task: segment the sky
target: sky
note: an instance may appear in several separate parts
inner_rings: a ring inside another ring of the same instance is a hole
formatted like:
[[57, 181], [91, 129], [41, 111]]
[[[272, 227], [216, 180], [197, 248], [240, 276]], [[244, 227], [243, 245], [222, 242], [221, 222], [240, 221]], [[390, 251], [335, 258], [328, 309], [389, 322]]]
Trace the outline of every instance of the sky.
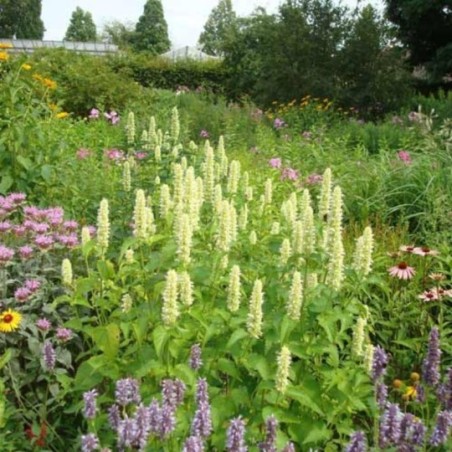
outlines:
[[[62, 40], [66, 32], [72, 13], [78, 6], [84, 10], [91, 12], [99, 33], [105, 23], [115, 20], [126, 22], [136, 23], [142, 13], [146, 0], [42, 0], [42, 17], [46, 30], [44, 40]], [[166, 20], [168, 24], [169, 33], [173, 48], [196, 45], [205, 23], [212, 9], [218, 4], [218, 0], [162, 0]], [[239, 16], [249, 15], [257, 6], [264, 6], [269, 13], [276, 12], [282, 0], [232, 0], [234, 9]], [[358, 0], [343, 0], [344, 5], [355, 7]], [[377, 7], [381, 0], [369, 0]]]

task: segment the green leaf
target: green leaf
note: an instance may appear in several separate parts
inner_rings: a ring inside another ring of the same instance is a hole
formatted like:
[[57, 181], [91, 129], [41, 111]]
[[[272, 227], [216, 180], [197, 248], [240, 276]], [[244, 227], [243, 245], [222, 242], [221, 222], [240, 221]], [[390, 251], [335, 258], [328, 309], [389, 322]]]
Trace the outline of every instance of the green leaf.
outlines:
[[248, 360], [248, 364], [251, 369], [257, 370], [259, 374], [263, 380], [268, 380], [272, 377], [272, 373], [269, 365], [265, 357], [257, 354], [250, 355]]
[[237, 342], [248, 336], [248, 334], [245, 330], [241, 329], [236, 329], [232, 334], [229, 340], [226, 345], [226, 350], [230, 350]]
[[13, 184], [13, 180], [11, 176], [7, 174], [8, 175], [3, 176], [0, 183], [0, 193], [5, 194], [10, 188]]
[[114, 279], [115, 273], [113, 264], [110, 261], [106, 260], [99, 260], [97, 263], [97, 268], [101, 277], [104, 281], [106, 280], [110, 280]]
[[1, 369], [8, 363], [12, 356], [12, 351], [11, 349], [7, 349], [0, 358], [0, 369]]
[[309, 394], [301, 389], [289, 386], [286, 391], [285, 395], [300, 403], [303, 406], [308, 408], [316, 413], [320, 415], [324, 415], [322, 410], [317, 404], [309, 395]]
[[17, 158], [18, 163], [25, 169], [28, 171], [32, 166], [33, 164], [31, 160], [29, 158], [18, 155]]
[[158, 326], [153, 332], [152, 334], [154, 345], [157, 355], [160, 359], [162, 359], [165, 351], [166, 346], [170, 338], [170, 334], [164, 326]]
[[237, 379], [240, 381], [240, 373], [237, 368], [237, 367], [233, 361], [225, 358], [220, 358], [217, 363], [218, 368], [220, 371]]
[[50, 182], [52, 175], [53, 167], [49, 165], [45, 164], [47, 165], [43, 165], [41, 169], [41, 175], [43, 179], [47, 182]]
[[100, 350], [105, 353], [107, 357], [111, 358], [115, 358], [119, 350], [120, 330], [117, 324], [113, 324], [108, 324], [110, 325], [97, 327], [92, 330], [91, 333], [93, 340]]

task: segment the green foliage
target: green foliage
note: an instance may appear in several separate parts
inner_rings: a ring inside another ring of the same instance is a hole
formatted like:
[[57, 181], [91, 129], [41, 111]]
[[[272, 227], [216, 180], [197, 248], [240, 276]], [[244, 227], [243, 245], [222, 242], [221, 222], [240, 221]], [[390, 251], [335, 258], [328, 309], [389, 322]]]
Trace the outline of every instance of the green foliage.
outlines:
[[106, 57], [94, 57], [90, 55], [77, 54], [59, 49], [60, 50], [44, 50], [37, 52], [33, 55], [34, 63], [39, 70], [55, 78], [59, 86], [59, 94], [60, 102], [64, 110], [82, 116], [86, 116], [90, 109], [96, 106], [102, 110], [115, 109], [123, 109], [128, 102], [132, 102], [140, 97], [142, 90], [131, 78], [127, 70], [112, 69]]
[[96, 27], [93, 20], [91, 13], [87, 11], [85, 11], [81, 8], [77, 7], [72, 14], [70, 19], [70, 23], [66, 32], [65, 40], [70, 41], [88, 42], [92, 42], [96, 41]]
[[233, 9], [231, 0], [219, 0], [218, 5], [214, 8], [212, 10], [204, 27], [204, 29], [199, 38], [199, 43], [203, 51], [204, 52], [211, 55], [221, 56], [223, 53], [225, 43], [229, 34], [231, 33], [236, 21], [236, 15]]
[[126, 49], [130, 47], [135, 27], [133, 23], [125, 23], [118, 21], [113, 21], [104, 25], [100, 39], [116, 45], [121, 49]]
[[114, 57], [110, 59], [110, 64], [114, 70], [122, 70], [128, 72], [136, 82], [145, 87], [149, 86], [161, 89], [167, 89], [175, 91], [180, 87], [185, 87], [194, 90], [200, 87], [209, 91], [219, 93], [223, 92], [226, 75], [224, 67], [221, 62], [213, 61], [204, 61], [200, 62], [191, 60], [185, 60], [173, 61], [162, 58], [150, 58], [143, 55], [136, 55], [130, 54], [125, 56]]
[[45, 30], [43, 22], [41, 18], [42, 0], [0, 0], [0, 37], [13, 39], [14, 35], [17, 39], [42, 39]]
[[452, 27], [452, 17], [449, 0], [442, 0], [431, 2], [426, 2], [418, 0], [386, 0], [386, 12], [388, 19], [396, 25], [399, 38], [409, 52], [409, 58], [412, 65], [417, 66], [422, 65], [428, 70], [432, 81], [439, 81], [452, 71], [452, 48], [450, 31]]
[[144, 10], [138, 21], [133, 38], [133, 48], [137, 51], [145, 51], [155, 55], [158, 55], [163, 53], [170, 49], [170, 41], [168, 35], [168, 29], [163, 10], [162, 4], [160, 0], [147, 0], [144, 6]]

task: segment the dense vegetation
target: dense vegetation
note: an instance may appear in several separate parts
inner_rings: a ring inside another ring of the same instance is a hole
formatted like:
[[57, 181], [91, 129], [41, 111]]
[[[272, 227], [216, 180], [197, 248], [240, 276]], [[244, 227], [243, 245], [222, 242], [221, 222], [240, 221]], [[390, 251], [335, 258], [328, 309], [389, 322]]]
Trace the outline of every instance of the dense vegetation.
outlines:
[[365, 122], [360, 111], [339, 105], [334, 99], [309, 95], [284, 102], [273, 101], [265, 111], [250, 102], [230, 103], [206, 90], [161, 90], [132, 83], [127, 66], [113, 68], [111, 61], [79, 56], [67, 65], [68, 56], [60, 52], [32, 60], [12, 57], [2, 48], [0, 62], [0, 438], [1, 450], [137, 450], [262, 450], [449, 450], [452, 445], [452, 300], [452, 170], [451, 95], [404, 98], [402, 109], [375, 122]]

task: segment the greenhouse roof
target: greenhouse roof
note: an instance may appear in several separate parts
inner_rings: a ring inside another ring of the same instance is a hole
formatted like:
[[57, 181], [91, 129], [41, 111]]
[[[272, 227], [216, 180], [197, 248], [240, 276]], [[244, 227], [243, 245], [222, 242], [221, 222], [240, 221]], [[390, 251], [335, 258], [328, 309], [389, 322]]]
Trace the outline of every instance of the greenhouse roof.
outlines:
[[61, 41], [47, 41], [35, 40], [13, 39], [0, 39], [0, 43], [10, 45], [9, 53], [31, 53], [40, 48], [63, 48], [67, 50], [75, 51], [81, 53], [87, 53], [99, 55], [103, 55], [117, 52], [118, 48], [116, 45], [93, 42], [83, 42]]
[[173, 60], [186, 59], [201, 60], [218, 60], [219, 57], [212, 56], [202, 52], [199, 48], [195, 47], [186, 46], [181, 48], [171, 50], [161, 55], [163, 57], [169, 58]]

